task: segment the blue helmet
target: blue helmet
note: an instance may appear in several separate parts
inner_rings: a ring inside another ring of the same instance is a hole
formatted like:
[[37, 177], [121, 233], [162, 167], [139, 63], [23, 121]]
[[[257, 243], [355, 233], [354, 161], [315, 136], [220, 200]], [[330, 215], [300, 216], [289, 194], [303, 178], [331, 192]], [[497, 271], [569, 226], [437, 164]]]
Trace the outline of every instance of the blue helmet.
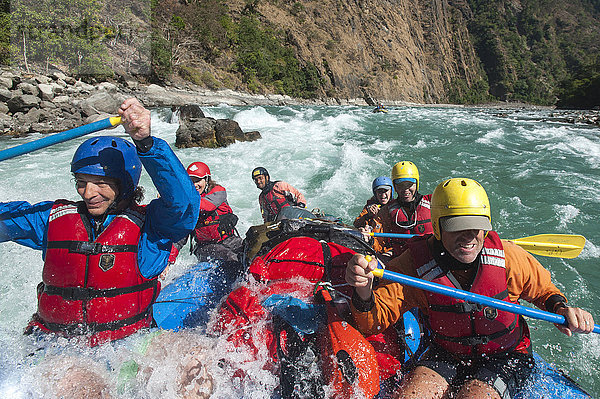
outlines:
[[382, 176], [375, 178], [372, 184], [372, 189], [374, 196], [376, 191], [379, 188], [387, 187], [392, 190], [391, 197], [392, 199], [394, 196], [394, 192], [393, 183], [391, 179], [389, 177], [385, 176]]
[[91, 138], [82, 143], [76, 151], [71, 162], [71, 172], [85, 174], [110, 177], [119, 181], [119, 195], [118, 199], [126, 199], [132, 196], [139, 182], [142, 168], [135, 146], [131, 143], [121, 138], [109, 136], [100, 136]]

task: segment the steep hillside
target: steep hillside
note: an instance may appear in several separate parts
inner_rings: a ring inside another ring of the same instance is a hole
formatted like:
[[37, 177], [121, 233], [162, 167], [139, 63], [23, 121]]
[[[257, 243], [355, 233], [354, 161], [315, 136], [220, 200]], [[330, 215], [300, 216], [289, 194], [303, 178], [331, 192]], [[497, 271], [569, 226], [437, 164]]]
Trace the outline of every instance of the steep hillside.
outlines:
[[[368, 97], [377, 100], [399, 100], [419, 102], [447, 102], [451, 87], [458, 95], [464, 95], [467, 87], [484, 84], [485, 77], [469, 36], [465, 14], [470, 14], [467, 3], [451, 5], [445, 0], [426, 2], [412, 0], [296, 1], [252, 1], [232, 0], [226, 2], [226, 15], [232, 25], [250, 20], [259, 22], [255, 29], [267, 31], [285, 47], [292, 48], [299, 64], [299, 70], [309, 74], [313, 70], [313, 90], [303, 90], [306, 96], [326, 96], [342, 98]], [[184, 65], [174, 60], [178, 67], [183, 66], [184, 76], [190, 72], [188, 67], [194, 67], [198, 75], [214, 74], [217, 81], [242, 85], [258, 91], [272, 90], [292, 95], [287, 84], [279, 85], [277, 75], [270, 83], [267, 78], [255, 81], [246, 73], [253, 61], [265, 53], [258, 43], [253, 50], [239, 44], [248, 34], [225, 27], [223, 36], [229, 43], [217, 42], [213, 44], [218, 51], [204, 51], [202, 56]], [[171, 31], [174, 19], [181, 23], [181, 31], [186, 31], [189, 37], [193, 29], [188, 10], [199, 10], [199, 2], [183, 5], [167, 0], [159, 0], [155, 11], [163, 23], [156, 26], [163, 32]], [[236, 68], [236, 60], [251, 50], [257, 53], [241, 68]], [[284, 57], [274, 58], [270, 64], [288, 62]], [[235, 72], [229, 76], [223, 76], [223, 71]], [[261, 71], [252, 71], [259, 76]], [[196, 50], [190, 45], [190, 52]], [[216, 65], [220, 70], [214, 71]]]
[[[40, 0], [24, 7], [18, 3], [32, 0], [13, 0], [11, 18], [29, 22], [32, 26], [19, 30], [13, 19], [12, 46], [7, 45], [7, 27], [0, 28], [0, 62], [29, 67], [54, 68], [89, 77], [131, 76], [163, 83], [187, 81], [212, 89], [227, 88], [254, 93], [276, 93], [305, 98], [364, 98], [370, 101], [406, 101], [422, 103], [468, 103], [494, 100], [523, 101], [540, 104], [555, 104], [559, 96], [575, 101], [583, 95], [593, 107], [596, 97], [585, 94], [597, 86], [600, 58], [600, 0], [402, 0], [150, 0], [130, 0], [127, 7], [103, 0], [77, 0], [84, 6], [80, 12], [58, 13], [51, 0]], [[44, 25], [49, 20], [69, 28], [69, 35], [56, 37]], [[6, 20], [7, 1], [1, 0], [0, 19]], [[101, 10], [94, 15], [89, 14], [90, 9]]]
[[[557, 0], [349, 0], [296, 1], [272, 0], [242, 0], [191, 2], [174, 6], [170, 0], [158, 0], [154, 15], [161, 15], [164, 21], [180, 20], [180, 32], [190, 33], [189, 11], [211, 3], [223, 18], [218, 28], [223, 32], [222, 41], [214, 41], [208, 57], [195, 57], [207, 62], [188, 63], [194, 73], [210, 84], [233, 84], [252, 91], [273, 91], [296, 96], [365, 97], [375, 100], [399, 100], [419, 102], [478, 102], [491, 99], [523, 101], [542, 104], [556, 103], [559, 86], [582, 71], [589, 70], [600, 50], [600, 2], [596, 0], [575, 0], [568, 2]], [[280, 71], [260, 72], [274, 64], [289, 68], [289, 58], [274, 56], [269, 59], [270, 50], [258, 40], [242, 45], [247, 32], [235, 28], [249, 20], [257, 21], [253, 29], [267, 32], [284, 47], [292, 49], [298, 63], [295, 72], [288, 72], [305, 82], [301, 89], [295, 89]], [[203, 13], [190, 13], [198, 17]]]
[[422, 102], [434, 102], [447, 101], [446, 89], [454, 80], [464, 80], [469, 85], [482, 78], [476, 55], [469, 39], [465, 21], [457, 8], [449, 6], [447, 0], [435, 0], [427, 3], [411, 0], [386, 1], [376, 0], [364, 0], [346, 1], [325, 0], [303, 2], [296, 12], [292, 12], [295, 2], [288, 7], [276, 6], [270, 3], [260, 3], [257, 8], [258, 13], [269, 23], [285, 29], [287, 41], [295, 47], [300, 60], [315, 65], [323, 78], [325, 90], [337, 97], [358, 97], [367, 96], [377, 99], [391, 99]]

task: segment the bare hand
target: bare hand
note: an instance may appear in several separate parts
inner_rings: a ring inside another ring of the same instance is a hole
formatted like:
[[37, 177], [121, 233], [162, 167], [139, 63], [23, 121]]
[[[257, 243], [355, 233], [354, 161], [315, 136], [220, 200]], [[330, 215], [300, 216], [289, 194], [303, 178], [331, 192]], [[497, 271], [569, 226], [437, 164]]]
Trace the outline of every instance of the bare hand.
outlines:
[[594, 328], [594, 323], [593, 316], [588, 312], [580, 308], [570, 307], [562, 308], [557, 310], [557, 314], [564, 316], [569, 325], [568, 327], [561, 325], [556, 325], [559, 330], [568, 336], [572, 336], [573, 333], [590, 333]]
[[370, 204], [367, 209], [370, 215], [375, 216], [378, 214], [380, 207], [380, 205], [376, 204]]
[[365, 242], [369, 242], [371, 238], [370, 232], [372, 231], [372, 227], [368, 225], [361, 227], [358, 229], [362, 235], [362, 237]]
[[118, 112], [122, 119], [122, 123], [127, 133], [135, 140], [141, 140], [151, 135], [151, 124], [150, 111], [144, 108], [140, 102], [135, 98], [127, 98], [122, 104]]
[[365, 301], [371, 298], [372, 292], [372, 282], [374, 277], [371, 271], [377, 268], [377, 261], [374, 259], [368, 262], [364, 256], [360, 254], [355, 254], [349, 261], [346, 268], [345, 278], [347, 283], [355, 288], [358, 295]]

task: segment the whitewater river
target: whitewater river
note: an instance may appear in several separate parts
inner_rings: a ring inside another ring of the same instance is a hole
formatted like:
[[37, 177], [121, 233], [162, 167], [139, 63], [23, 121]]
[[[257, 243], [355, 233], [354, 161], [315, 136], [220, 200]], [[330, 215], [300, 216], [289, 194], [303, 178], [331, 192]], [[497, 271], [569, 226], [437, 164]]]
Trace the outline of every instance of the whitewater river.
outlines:
[[[538, 120], [545, 111], [524, 111], [503, 115], [493, 109], [433, 108], [406, 107], [393, 109], [387, 114], [374, 114], [367, 107], [238, 107], [221, 106], [202, 108], [208, 117], [235, 119], [244, 131], [259, 130], [263, 139], [254, 142], [238, 143], [223, 149], [175, 149], [184, 166], [199, 160], [209, 164], [214, 179], [227, 188], [229, 203], [240, 218], [238, 229], [243, 236], [248, 227], [261, 223], [257, 200], [258, 192], [249, 175], [255, 166], [266, 166], [273, 179], [286, 180], [304, 193], [310, 209], [317, 208], [351, 223], [371, 194], [371, 182], [375, 177], [388, 174], [398, 160], [411, 160], [420, 168], [422, 193], [431, 193], [440, 180], [451, 177], [470, 177], [482, 183], [490, 196], [493, 226], [503, 238], [516, 238], [543, 233], [583, 234], [588, 240], [582, 253], [577, 259], [538, 258], [550, 271], [556, 284], [568, 297], [572, 304], [588, 309], [600, 324], [600, 230], [597, 219], [600, 215], [600, 129]], [[40, 356], [27, 356], [35, 345], [21, 334], [35, 308], [35, 288], [41, 278], [42, 259], [39, 252], [11, 243], [3, 243], [0, 249], [0, 397], [42, 397], [46, 387], [36, 376], [46, 372]], [[69, 166], [70, 159], [81, 138], [0, 163], [0, 201], [24, 200], [32, 203], [60, 198], [77, 199]], [[597, 334], [568, 338], [547, 322], [529, 320], [535, 351], [564, 370], [595, 397], [600, 397], [600, 385], [597, 374], [600, 367], [600, 338]], [[120, 397], [172, 397], [174, 390], [170, 371], [179, 354], [175, 353], [143, 382], [138, 379], [124, 386], [118, 371], [133, 355], [130, 348], [111, 347], [80, 351], [68, 343], [54, 342], [50, 351], [75, 357], [88, 356], [111, 365], [104, 368], [114, 394]], [[248, 379], [232, 381], [215, 366], [210, 367], [216, 379], [216, 397], [268, 397], [277, 382], [258, 366], [248, 366]], [[153, 113], [153, 134], [165, 139], [174, 147], [177, 122], [165, 111]], [[220, 341], [197, 334], [196, 340], [206, 346], [209, 360], [211, 351], [218, 353]], [[194, 262], [184, 251], [172, 271], [171, 279]], [[141, 183], [146, 189], [146, 202], [157, 195], [145, 171]], [[1, 150], [41, 136], [18, 139], [0, 138]], [[109, 132], [125, 137], [122, 128]]]

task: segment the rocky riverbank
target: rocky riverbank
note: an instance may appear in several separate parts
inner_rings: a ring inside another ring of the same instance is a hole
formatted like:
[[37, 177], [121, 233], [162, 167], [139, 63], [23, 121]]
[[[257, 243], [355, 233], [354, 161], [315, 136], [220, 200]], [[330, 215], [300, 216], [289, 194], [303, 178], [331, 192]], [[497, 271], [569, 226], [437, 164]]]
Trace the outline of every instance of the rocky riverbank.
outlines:
[[[46, 134], [67, 130], [114, 114], [123, 100], [128, 97], [136, 97], [146, 106], [150, 108], [164, 107], [175, 108], [192, 104], [203, 106], [225, 104], [235, 106], [256, 105], [271, 106], [294, 105], [351, 105], [366, 106], [371, 105], [370, 99], [347, 99], [329, 98], [314, 100], [303, 100], [281, 95], [257, 95], [226, 90], [212, 91], [188, 83], [172, 84], [163, 87], [153, 84], [144, 84], [132, 79], [97, 82], [90, 80], [86, 82], [57, 71], [44, 75], [26, 73], [9, 69], [0, 69], [0, 136], [21, 136], [36, 132]], [[569, 111], [557, 110], [547, 107], [548, 115], [544, 119], [559, 122], [600, 126], [600, 111]], [[498, 115], [505, 113], [514, 117], [514, 113], [523, 108], [532, 109], [525, 104], [517, 104], [499, 103], [485, 108], [498, 108]], [[418, 104], [394, 101], [384, 103], [388, 106], [418, 106]]]
[[344, 104], [367, 105], [363, 99], [342, 101], [333, 99], [306, 101], [280, 95], [254, 95], [227, 90], [211, 91], [189, 84], [172, 85], [164, 87], [153, 84], [143, 84], [135, 80], [119, 80], [88, 83], [58, 71], [45, 75], [25, 73], [4, 68], [0, 72], [0, 135], [21, 136], [35, 132], [44, 134], [62, 131], [91, 122], [115, 113], [122, 101], [128, 97], [136, 97], [147, 107], [179, 107], [190, 104], [205, 105], [213, 105], [226, 104], [235, 106], [254, 105], [271, 105], [275, 106], [309, 104]]

